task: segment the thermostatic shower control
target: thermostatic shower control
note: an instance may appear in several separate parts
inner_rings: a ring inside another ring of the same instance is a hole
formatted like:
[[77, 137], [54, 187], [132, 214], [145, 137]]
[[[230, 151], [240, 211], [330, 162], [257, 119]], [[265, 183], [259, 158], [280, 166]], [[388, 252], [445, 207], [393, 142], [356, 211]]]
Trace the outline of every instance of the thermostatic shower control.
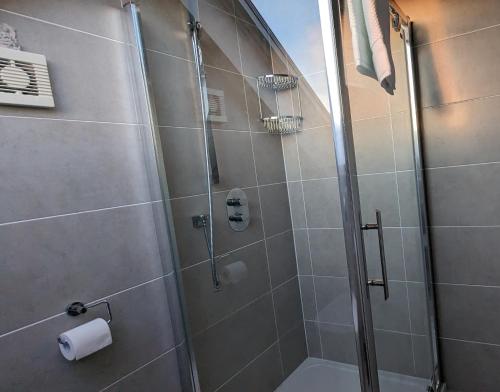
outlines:
[[238, 188], [233, 188], [229, 193], [226, 199], [227, 214], [230, 227], [235, 231], [244, 231], [248, 226], [250, 222], [248, 199], [244, 191]]

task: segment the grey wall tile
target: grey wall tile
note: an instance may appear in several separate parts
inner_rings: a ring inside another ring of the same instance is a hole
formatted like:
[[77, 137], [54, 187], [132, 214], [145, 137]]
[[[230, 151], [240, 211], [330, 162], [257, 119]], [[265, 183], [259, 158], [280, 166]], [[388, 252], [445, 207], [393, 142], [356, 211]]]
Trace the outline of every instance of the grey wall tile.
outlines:
[[498, 239], [500, 235], [500, 228], [492, 227], [477, 227], [473, 228], [461, 227], [454, 228], [433, 228], [431, 232], [433, 248], [435, 281], [443, 283], [450, 283], [484, 285], [500, 285], [500, 266], [495, 261], [500, 251]]
[[[387, 228], [383, 230], [384, 244], [388, 278], [392, 280], [405, 280], [405, 270], [401, 231], [399, 228]], [[381, 264], [378, 234], [376, 231], [364, 231], [363, 234], [365, 249], [367, 270], [370, 278], [377, 278], [381, 277]]]
[[299, 276], [300, 289], [302, 305], [303, 315], [305, 320], [317, 320], [316, 304], [314, 282], [312, 276]]
[[[7, 0], [2, 3], [2, 9], [9, 11], [18, 13], [50, 22], [109, 38], [122, 41], [126, 39], [122, 27], [122, 20], [124, 13], [119, 2], [112, 0], [91, 0], [84, 3], [77, 0], [62, 1], [44, 0], [34, 3], [28, 0]], [[78, 14], [78, 19], [73, 16]]]
[[291, 223], [290, 210], [288, 199], [287, 185], [284, 183], [282, 184], [278, 184], [266, 186], [260, 188], [260, 194], [262, 206], [262, 211], [265, 233], [267, 237], [292, 229]]
[[308, 357], [322, 358], [322, 354], [321, 345], [319, 325], [317, 322], [311, 322], [305, 321], [305, 327], [306, 335], [308, 350]]
[[[257, 84], [257, 79], [249, 77], [244, 77], [246, 101], [248, 110], [248, 119], [252, 132], [267, 132], [267, 131], [261, 118], [269, 117], [277, 114], [277, 108], [276, 95], [273, 90], [264, 88], [259, 88]], [[279, 138], [276, 134], [275, 137]]]
[[303, 77], [299, 79], [300, 97], [300, 106], [298, 102], [298, 93], [293, 95], [294, 103], [293, 102], [295, 114], [299, 116], [301, 108], [303, 120], [303, 128], [306, 129], [328, 125], [330, 124], [331, 117], [329, 112], [330, 110], [329, 99], [326, 75], [325, 72], [319, 72]]
[[353, 121], [364, 119], [387, 116], [389, 113], [389, 103], [386, 93], [380, 87], [377, 81], [362, 75], [357, 72], [354, 64], [345, 65], [346, 79], [348, 88], [350, 103], [351, 117]]
[[237, 25], [238, 37], [242, 62], [242, 73], [247, 76], [255, 77], [272, 73], [272, 66], [270, 46], [268, 37], [264, 36], [261, 30], [256, 27], [255, 25], [244, 22], [237, 18], [236, 25]]
[[[422, 101], [422, 106], [424, 107], [498, 94], [500, 87], [495, 76], [497, 69], [496, 65], [500, 59], [500, 50], [496, 45], [492, 45], [498, 38], [500, 34], [500, 27], [495, 27], [459, 37], [434, 43], [430, 45], [418, 47], [417, 55]], [[466, 72], [478, 66], [477, 60], [482, 58], [480, 72]], [[460, 55], [467, 51], [467, 56]], [[455, 61], [448, 61], [451, 57]]]
[[328, 127], [322, 127], [300, 132], [297, 136], [301, 170], [303, 179], [315, 179], [329, 177], [336, 177], [337, 173], [334, 150], [332, 130]]
[[272, 288], [288, 280], [297, 275], [297, 266], [295, 253], [293, 233], [291, 230], [287, 232], [270, 238], [266, 242], [270, 269]]
[[224, 101], [227, 121], [211, 121], [211, 125], [213, 129], [235, 130], [249, 130], [248, 116], [247, 111], [245, 96], [243, 85], [243, 77], [240, 75], [214, 68], [206, 67], [207, 88], [224, 92]]
[[414, 159], [412, 135], [410, 112], [399, 112], [391, 116], [391, 119], [393, 131], [395, 156], [396, 164], [396, 168], [398, 171], [405, 170], [414, 170]]
[[314, 281], [316, 290], [316, 294], [318, 317], [319, 321], [342, 324], [352, 324], [352, 310], [348, 278], [314, 277]]
[[399, 282], [389, 281], [389, 288], [390, 296], [388, 300], [384, 300], [383, 287], [370, 287], [370, 297], [373, 321], [374, 328], [379, 329], [410, 333], [410, 318], [408, 306], [408, 298], [406, 284], [405, 282]]
[[284, 336], [280, 338], [280, 348], [285, 376], [288, 377], [308, 356], [305, 337], [304, 324], [300, 323], [299, 325], [290, 331]]
[[224, 11], [233, 15], [235, 14], [235, 7], [233, 3], [233, 0], [201, 0], [207, 3]]
[[[197, 355], [197, 362], [201, 384], [205, 386], [207, 391], [213, 391], [271, 345], [276, 339], [276, 331], [274, 321], [271, 295], [267, 295], [261, 299], [201, 334], [195, 337], [193, 342]], [[253, 344], [244, 344], [251, 341]], [[238, 346], [238, 350], [233, 349]], [[214, 356], [215, 351], [218, 355]]]
[[470, 2], [466, 0], [459, 0], [455, 1], [451, 4], [444, 0], [423, 0], [416, 2], [409, 0], [401, 0], [400, 5], [412, 18], [418, 22], [415, 26], [415, 43], [419, 44], [431, 42], [456, 35], [461, 34], [500, 23], [500, 10], [498, 2], [494, 0], [483, 0], [474, 7], [470, 7]]
[[391, 172], [395, 170], [393, 140], [390, 117], [382, 117], [356, 121], [352, 125], [355, 154], [356, 154], [356, 166], [358, 174]]
[[450, 338], [499, 344], [500, 340], [497, 332], [500, 327], [500, 317], [496, 311], [500, 298], [500, 290], [495, 287], [467, 286], [438, 284], [436, 288], [437, 311], [440, 316], [439, 322], [440, 328], [440, 336]]
[[430, 170], [426, 171], [427, 176], [429, 200], [429, 209], [432, 225], [440, 226], [471, 225], [494, 225], [500, 222], [498, 203], [498, 191], [497, 180], [500, 170], [500, 164], [483, 165]]
[[500, 142], [497, 131], [498, 115], [497, 108], [500, 102], [500, 97], [491, 98], [464, 102], [431, 108], [427, 108], [422, 111], [423, 119], [423, 135], [425, 142], [425, 161], [427, 167], [434, 167], [480, 163], [500, 160]]
[[406, 56], [404, 49], [404, 44], [399, 34], [395, 32], [391, 28], [391, 33], [395, 33], [390, 39], [397, 38], [390, 43], [397, 46], [397, 50], [393, 50], [392, 55], [395, 69], [396, 81], [396, 88], [393, 95], [389, 95], [390, 110], [392, 115], [403, 111], [410, 112], [410, 97], [408, 87]]
[[[422, 282], [425, 280], [424, 265], [424, 260], [422, 254], [422, 243], [420, 233], [420, 228], [413, 227], [409, 228], [407, 227], [402, 230], [403, 234], [403, 241], [406, 269], [406, 279], [415, 282]], [[434, 255], [432, 263], [436, 263], [437, 259]]]
[[419, 218], [419, 208], [417, 198], [416, 178], [415, 177], [416, 173], [412, 171], [405, 172], [401, 172], [397, 173], [398, 190], [401, 219], [401, 225], [404, 227], [418, 227], [420, 223]]
[[497, 391], [500, 380], [500, 376], [497, 370], [497, 365], [500, 360], [500, 347], [493, 345], [479, 344], [446, 339], [441, 339], [440, 344], [443, 360], [443, 375], [448, 387], [454, 389], [461, 391], [476, 391], [493, 392]]
[[299, 275], [311, 275], [312, 273], [311, 261], [309, 249], [309, 240], [307, 230], [294, 230], [295, 249], [297, 260], [297, 266]]
[[411, 322], [411, 333], [423, 335], [429, 334], [429, 328], [426, 291], [424, 283], [415, 283], [407, 282]]
[[396, 184], [396, 175], [391, 173], [389, 174], [380, 174], [374, 175], [358, 176], [358, 180], [363, 223], [371, 223], [375, 221], [375, 213], [377, 209], [381, 210], [383, 227], [396, 227], [400, 226], [398, 203]]
[[[146, 0], [141, 3], [140, 8], [144, 41], [146, 48], [166, 53], [188, 59], [193, 59], [193, 51], [191, 43], [191, 35], [188, 24], [190, 15], [197, 13], [194, 6], [183, 0]], [[207, 18], [203, 15], [204, 23]]]
[[431, 349], [431, 344], [429, 336], [413, 335], [412, 337], [414, 346], [415, 368], [415, 375], [422, 378], [431, 379], [433, 371], [433, 364]]
[[23, 326], [64, 311], [67, 304], [76, 299], [88, 302], [160, 276], [163, 272], [159, 257], [151, 205], [116, 209], [95, 213], [80, 214], [52, 219], [21, 223], [0, 227], [3, 260], [0, 277], [3, 295], [0, 300], [0, 314], [3, 321], [0, 328], [0, 334]]
[[253, 133], [252, 137], [257, 175], [259, 185], [276, 183], [285, 181], [286, 177], [281, 140], [279, 136], [267, 134], [268, 133]]
[[295, 181], [301, 179], [299, 157], [297, 147], [297, 135], [287, 135], [282, 137], [282, 142], [284, 158], [286, 172], [286, 176], [288, 181]]
[[56, 107], [50, 110], [43, 110], [23, 107], [5, 106], [0, 107], [0, 115], [12, 115], [59, 118], [127, 123], [135, 123], [136, 119], [131, 84], [129, 79], [127, 50], [125, 45], [112, 41], [19, 16], [5, 12], [0, 12], [2, 21], [14, 27], [25, 51], [44, 54], [47, 59]]
[[344, 231], [341, 229], [315, 229], [309, 231], [310, 247], [314, 275], [325, 276], [347, 277], [347, 264], [344, 239]]
[[[219, 184], [214, 185], [214, 191], [227, 190], [236, 187], [244, 188], [256, 185], [256, 180], [254, 162], [252, 151], [252, 143], [249, 132], [237, 132], [213, 131], [213, 135], [217, 158], [220, 180]], [[187, 179], [189, 182], [194, 180]]]
[[411, 335], [383, 331], [377, 330], [375, 333], [375, 339], [377, 354], [377, 361], [379, 369], [401, 374], [414, 375], [414, 370], [412, 352], [412, 348]]
[[[192, 216], [208, 213], [208, 204], [206, 196], [191, 197], [171, 200], [172, 209], [177, 241], [181, 262], [183, 267], [208, 259], [208, 254], [205, 240], [203, 230], [193, 228], [192, 220]], [[218, 193], [214, 194], [214, 226], [215, 232], [214, 237], [216, 254], [220, 255], [232, 250], [263, 239], [262, 226], [257, 191], [255, 188], [245, 190], [249, 201], [250, 217], [250, 223], [247, 229], [242, 232], [236, 232], [231, 229], [228, 223], [226, 208], [226, 202], [227, 192]]]
[[336, 179], [326, 179], [322, 180], [307, 181], [303, 183], [304, 191], [304, 197], [306, 205], [306, 211], [309, 228], [338, 228], [342, 227], [342, 219], [341, 215], [339, 194], [338, 187], [338, 183]]
[[168, 390], [174, 392], [180, 392], [183, 390], [179, 373], [176, 350], [173, 349], [144, 367], [126, 377], [117, 383], [105, 389], [105, 391], [116, 392], [142, 392], [146, 387], [148, 391], [157, 392]]
[[323, 323], [319, 323], [321, 338], [323, 349], [323, 358], [334, 361], [353, 364], [357, 364], [356, 344], [353, 326], [347, 326]]
[[276, 313], [276, 321], [280, 338], [295, 328], [300, 324], [303, 324], [303, 319], [299, 283], [296, 277], [273, 291], [274, 304]]
[[[2, 211], [0, 215], [0, 222], [14, 221], [143, 202], [150, 200], [148, 181], [144, 164], [143, 151], [137, 127], [43, 120], [2, 118], [0, 122], [3, 132], [3, 141], [0, 147], [4, 181], [0, 186], [2, 193]], [[19, 162], [15, 166], [11, 162]]]
[[245, 275], [237, 284], [225, 283], [220, 291], [214, 291], [211, 278], [211, 271], [209, 261], [199, 264], [183, 271], [183, 283], [192, 333], [196, 334], [262, 295], [270, 290], [267, 265], [266, 253], [263, 241], [244, 248], [218, 259], [217, 264], [219, 273], [223, 273], [225, 268], [236, 262], [243, 262], [248, 270]]
[[204, 161], [204, 148], [203, 131], [200, 129], [187, 129], [183, 128], [161, 127], [160, 134], [163, 151], [163, 155], [168, 182], [170, 197], [179, 197], [206, 193], [206, 175]]
[[303, 189], [302, 182], [288, 182], [287, 185], [288, 189], [288, 193], [292, 223], [294, 229], [307, 228], [305, 209]]
[[199, 1], [200, 16], [200, 20], [203, 24], [203, 30], [200, 36], [200, 42], [203, 53], [203, 60], [206, 65], [217, 67], [234, 72], [238, 72], [241, 68], [235, 20], [234, 16], [220, 10], [210, 5], [205, 1]]
[[148, 63], [152, 80], [154, 81], [153, 86], [157, 116], [159, 125], [167, 126], [190, 127], [201, 128], [202, 124], [199, 90], [196, 84], [196, 73], [194, 64], [185, 60], [155, 52], [148, 52]]
[[[77, 391], [100, 390], [173, 347], [174, 339], [170, 329], [169, 310], [162, 279], [122, 293], [109, 299], [113, 312], [113, 323], [112, 328], [113, 344], [97, 353], [75, 363], [68, 362], [61, 356], [56, 340], [58, 334], [92, 319], [96, 317], [105, 317], [105, 311], [96, 310], [86, 315], [75, 318], [62, 315], [0, 339], [1, 356], [0, 361], [3, 387], [7, 390], [26, 390]], [[130, 317], [130, 310], [134, 308], [134, 317]], [[21, 350], [26, 355], [18, 355]]]
[[225, 392], [252, 392], [257, 391], [268, 392], [272, 392], [281, 384], [283, 377], [282, 375], [280, 354], [278, 344], [275, 344], [261, 355], [240, 373], [230, 380], [218, 391]]

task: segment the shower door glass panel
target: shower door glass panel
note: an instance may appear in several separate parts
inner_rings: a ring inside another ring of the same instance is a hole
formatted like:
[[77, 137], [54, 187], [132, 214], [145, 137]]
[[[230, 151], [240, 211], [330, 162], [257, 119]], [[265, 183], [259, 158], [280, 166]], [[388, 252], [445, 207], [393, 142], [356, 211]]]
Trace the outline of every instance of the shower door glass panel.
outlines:
[[[380, 209], [381, 215], [389, 291], [389, 298], [385, 300], [383, 286], [370, 286], [370, 294], [381, 392], [393, 391], [395, 383], [404, 383], [407, 391], [425, 391], [432, 376], [432, 366], [431, 341], [429, 335], [427, 300], [424, 282], [424, 261], [421, 249], [419, 210], [415, 177], [415, 170], [404, 41], [399, 33], [391, 29], [391, 45], [396, 75], [396, 90], [393, 96], [388, 95], [376, 81], [358, 73], [354, 64], [347, 12], [343, 14], [344, 61], [349, 94], [356, 164], [363, 224], [376, 223], [376, 211]], [[382, 279], [381, 255], [379, 249], [379, 237], [376, 230], [363, 230], [368, 279]]]

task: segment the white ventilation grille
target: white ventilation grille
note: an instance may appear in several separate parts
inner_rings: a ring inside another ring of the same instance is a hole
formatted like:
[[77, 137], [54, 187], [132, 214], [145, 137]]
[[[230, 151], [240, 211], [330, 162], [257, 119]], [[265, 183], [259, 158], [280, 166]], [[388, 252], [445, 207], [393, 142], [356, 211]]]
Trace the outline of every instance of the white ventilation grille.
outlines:
[[208, 116], [208, 120], [216, 122], [227, 122], [226, 110], [225, 103], [224, 95], [224, 91], [220, 90], [213, 89], [207, 88], [208, 102], [209, 111]]
[[0, 104], [43, 107], [55, 107], [50, 80], [45, 56], [6, 48], [0, 48]]

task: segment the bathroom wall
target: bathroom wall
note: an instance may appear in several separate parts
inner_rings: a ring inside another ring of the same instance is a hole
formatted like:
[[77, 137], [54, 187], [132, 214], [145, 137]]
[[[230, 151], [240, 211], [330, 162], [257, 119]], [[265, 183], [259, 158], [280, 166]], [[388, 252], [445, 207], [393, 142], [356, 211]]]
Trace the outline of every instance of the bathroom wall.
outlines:
[[[141, 4], [142, 20], [158, 115], [186, 300], [197, 366], [203, 391], [273, 391], [307, 356], [283, 156], [280, 137], [267, 134], [260, 121], [259, 96], [256, 86], [256, 76], [273, 72], [270, 43], [237, 2], [217, 0], [193, 2], [142, 0]], [[211, 121], [221, 182], [214, 186], [214, 206], [215, 250], [219, 270], [234, 262], [243, 261], [249, 271], [239, 283], [224, 284], [221, 291], [215, 292], [212, 286], [210, 267], [203, 230], [193, 228], [192, 216], [208, 213], [204, 150], [199, 92], [188, 24], [190, 11], [199, 19], [203, 28], [200, 36], [208, 88], [223, 91], [227, 121]], [[226, 205], [227, 191], [237, 187], [243, 189], [249, 197], [250, 225], [244, 232], [233, 231], [229, 226]], [[260, 102], [264, 113], [276, 113], [276, 99], [273, 93], [261, 89]]]
[[[422, 377], [430, 377], [430, 362], [429, 343], [425, 314], [423, 276], [420, 268], [418, 217], [412, 178], [413, 163], [404, 61], [403, 44], [398, 35], [393, 32], [394, 56], [400, 78], [396, 95], [389, 98], [374, 81], [358, 74], [353, 65], [349, 26], [343, 18], [344, 60], [348, 85], [363, 219], [364, 224], [375, 222], [375, 208], [382, 210], [389, 277], [390, 299], [385, 303], [381, 287], [370, 288], [377, 348], [377, 358], [381, 369]], [[328, 96], [322, 45], [314, 45], [306, 55], [310, 59], [308, 68], [298, 59], [299, 67], [311, 73], [302, 74], [302, 106], [304, 110], [304, 130], [296, 135], [283, 137], [283, 141], [298, 263], [309, 355], [346, 363], [356, 363], [355, 345], [343, 230], [334, 149], [328, 111]], [[369, 277], [381, 277], [380, 260], [376, 232], [364, 233]], [[302, 23], [302, 18], [307, 18], [308, 33], [321, 40], [319, 18], [315, 3], [308, 14], [297, 14], [291, 26]]]
[[[14, 27], [23, 50], [47, 55], [56, 105], [55, 109], [0, 107], [0, 358], [0, 391], [78, 391], [101, 390], [118, 391], [159, 390], [180, 391], [187, 387], [179, 372], [179, 366], [184, 368], [185, 350], [176, 307], [175, 281], [168, 253], [160, 253], [159, 241], [166, 241], [157, 230], [154, 217], [162, 209], [158, 198], [150, 193], [141, 138], [129, 76], [126, 37], [119, 1], [46, 0], [42, 1], [2, 0], [0, 4], [0, 22]], [[113, 345], [79, 362], [68, 362], [60, 354], [56, 339], [60, 333], [95, 317], [106, 317], [105, 310], [96, 308], [77, 318], [65, 315], [65, 305], [77, 300], [89, 302], [107, 298], [113, 311]]]
[[457, 391], [497, 391], [500, 380], [498, 365], [500, 361], [500, 312], [500, 270], [498, 266], [500, 211], [498, 184], [500, 169], [499, 98], [498, 66], [500, 59], [500, 3], [494, 0], [466, 1], [423, 0], [418, 2], [401, 0], [401, 6], [415, 22], [416, 51], [419, 65], [424, 147], [434, 262], [441, 352], [444, 375], [450, 389]]

